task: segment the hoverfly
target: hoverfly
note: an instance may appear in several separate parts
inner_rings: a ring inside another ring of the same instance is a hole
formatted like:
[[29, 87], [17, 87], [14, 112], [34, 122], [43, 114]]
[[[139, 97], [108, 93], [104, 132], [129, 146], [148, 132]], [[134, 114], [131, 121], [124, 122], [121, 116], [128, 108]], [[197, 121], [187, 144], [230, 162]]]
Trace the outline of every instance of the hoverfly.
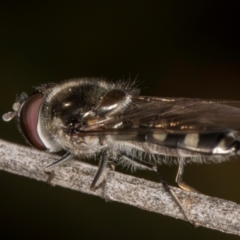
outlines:
[[54, 152], [65, 150], [66, 154], [56, 162], [46, 166], [45, 171], [50, 171], [61, 163], [74, 157], [81, 158], [89, 158], [96, 155], [100, 156], [99, 168], [90, 187], [94, 190], [101, 175], [109, 164], [127, 165], [133, 168], [142, 168], [151, 170], [156, 172], [165, 189], [176, 202], [189, 222], [191, 222], [176, 194], [168, 186], [156, 165], [174, 163], [179, 165], [176, 180], [180, 188], [189, 191], [195, 190], [182, 181], [185, 163], [202, 163], [207, 162], [218, 163], [228, 160], [230, 156], [238, 155], [240, 151], [240, 137], [239, 133], [240, 123], [240, 102], [234, 101], [224, 101], [178, 98], [166, 98], [141, 96], [135, 82], [127, 81], [120, 81], [115, 83], [107, 82], [101, 79], [84, 78], [70, 80], [60, 83], [48, 83], [35, 88], [33, 94], [29, 96], [23, 92], [16, 100], [13, 106], [13, 111], [3, 115], [4, 122], [16, 118], [18, 128], [29, 144], [40, 150]]

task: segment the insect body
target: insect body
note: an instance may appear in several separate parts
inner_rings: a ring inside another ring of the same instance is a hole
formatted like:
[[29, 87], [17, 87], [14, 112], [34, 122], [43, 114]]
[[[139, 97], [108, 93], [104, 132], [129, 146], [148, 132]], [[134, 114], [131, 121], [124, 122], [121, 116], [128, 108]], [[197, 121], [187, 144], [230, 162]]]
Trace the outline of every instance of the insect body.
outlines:
[[74, 157], [87, 158], [100, 153], [100, 162], [99, 169], [92, 183], [91, 188], [95, 188], [98, 180], [109, 162], [126, 165], [136, 168], [146, 168], [157, 172], [161, 181], [166, 189], [182, 210], [186, 218], [190, 221], [186, 212], [175, 194], [168, 186], [156, 166], [165, 163], [175, 163], [179, 165], [176, 181], [181, 188], [191, 192], [195, 190], [182, 181], [182, 177], [185, 164], [191, 162], [201, 163], [208, 162], [219, 163], [230, 158], [228, 157], [240, 154], [240, 102], [191, 99], [179, 98], [167, 98], [147, 97], [139, 95], [139, 90], [134, 87], [135, 83], [120, 81], [116, 83], [110, 83], [100, 79], [83, 78], [70, 80], [57, 84], [50, 83], [39, 86], [29, 98], [24, 92], [19, 96], [13, 106], [13, 111], [3, 115], [3, 120], [8, 121], [16, 117], [19, 130], [30, 144], [38, 149], [52, 152], [56, 152], [63, 149], [67, 152], [61, 159], [46, 167], [45, 171], [49, 171], [63, 162]]

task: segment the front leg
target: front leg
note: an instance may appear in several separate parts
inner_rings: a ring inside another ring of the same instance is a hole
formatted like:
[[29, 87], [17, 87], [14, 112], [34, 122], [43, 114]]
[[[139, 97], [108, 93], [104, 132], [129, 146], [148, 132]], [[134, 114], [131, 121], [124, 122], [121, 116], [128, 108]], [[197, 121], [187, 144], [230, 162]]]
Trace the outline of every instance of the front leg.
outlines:
[[51, 182], [55, 175], [53, 169], [58, 166], [64, 162], [73, 158], [74, 156], [70, 153], [68, 152], [58, 160], [50, 164], [44, 168], [45, 173], [49, 176], [48, 177], [46, 183], [49, 185], [51, 185]]

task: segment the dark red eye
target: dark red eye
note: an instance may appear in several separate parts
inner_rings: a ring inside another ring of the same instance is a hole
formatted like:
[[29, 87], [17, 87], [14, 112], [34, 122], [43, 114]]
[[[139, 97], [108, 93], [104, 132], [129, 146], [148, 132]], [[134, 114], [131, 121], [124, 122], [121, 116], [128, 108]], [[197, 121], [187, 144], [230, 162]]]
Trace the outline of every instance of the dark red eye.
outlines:
[[31, 96], [24, 104], [21, 110], [20, 119], [20, 127], [22, 132], [30, 144], [37, 148], [38, 149], [42, 150], [46, 150], [47, 149], [41, 140], [38, 133], [37, 129], [38, 123], [38, 119], [40, 108], [43, 98], [43, 94], [39, 92]]

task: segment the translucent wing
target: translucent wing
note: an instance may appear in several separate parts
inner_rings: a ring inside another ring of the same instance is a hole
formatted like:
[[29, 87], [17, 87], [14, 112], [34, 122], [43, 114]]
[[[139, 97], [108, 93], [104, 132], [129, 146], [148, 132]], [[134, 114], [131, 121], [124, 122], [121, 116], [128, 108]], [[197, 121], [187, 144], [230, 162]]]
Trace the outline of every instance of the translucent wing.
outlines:
[[199, 99], [173, 98], [163, 98], [145, 97], [141, 96], [133, 99], [131, 104], [121, 115], [108, 118], [104, 118], [96, 119], [89, 124], [81, 127], [76, 127], [75, 131], [90, 134], [104, 132], [104, 134], [126, 134], [132, 132], [147, 132], [151, 131], [158, 132], [177, 133], [182, 134], [191, 132], [204, 133], [222, 131], [236, 130], [240, 129], [240, 102], [234, 101], [201, 100]]

